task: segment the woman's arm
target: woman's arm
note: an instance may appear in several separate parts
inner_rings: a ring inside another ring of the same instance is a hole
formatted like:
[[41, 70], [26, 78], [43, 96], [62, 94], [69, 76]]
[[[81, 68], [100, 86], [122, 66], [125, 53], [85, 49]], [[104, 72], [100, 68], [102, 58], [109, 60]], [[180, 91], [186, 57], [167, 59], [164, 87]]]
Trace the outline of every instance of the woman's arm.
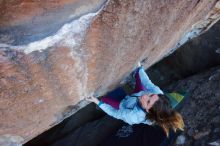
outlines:
[[139, 72], [139, 75], [141, 82], [146, 89], [150, 92], [156, 94], [163, 94], [163, 92], [159, 87], [152, 83], [148, 76], [142, 66], [141, 69], [140, 67], [138, 74]]
[[142, 119], [142, 117], [138, 117], [139, 115], [136, 110], [130, 109], [116, 109], [109, 105], [104, 103], [103, 102], [98, 100], [98, 99], [94, 97], [90, 97], [85, 99], [93, 102], [98, 105], [101, 109], [109, 115], [117, 119], [123, 120], [125, 122], [131, 125], [134, 124], [138, 124], [142, 122], [143, 118], [145, 118], [145, 117], [144, 115]]
[[123, 120], [125, 122], [131, 125], [136, 123], [138, 122], [134, 119], [136, 119], [136, 115], [134, 113], [131, 109], [116, 109], [109, 105], [104, 103], [100, 103], [102, 104], [99, 103], [99, 106], [101, 109], [109, 115], [117, 119]]

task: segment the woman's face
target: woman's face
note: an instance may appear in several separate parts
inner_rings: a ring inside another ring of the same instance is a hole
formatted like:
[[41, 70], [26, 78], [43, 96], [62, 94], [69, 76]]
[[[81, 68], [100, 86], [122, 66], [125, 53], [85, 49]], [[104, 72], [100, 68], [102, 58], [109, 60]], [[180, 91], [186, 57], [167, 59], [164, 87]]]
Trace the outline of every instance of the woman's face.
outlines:
[[144, 94], [146, 95], [142, 95], [140, 98], [140, 103], [143, 109], [144, 108], [148, 113], [149, 110], [159, 98], [160, 97], [156, 94]]

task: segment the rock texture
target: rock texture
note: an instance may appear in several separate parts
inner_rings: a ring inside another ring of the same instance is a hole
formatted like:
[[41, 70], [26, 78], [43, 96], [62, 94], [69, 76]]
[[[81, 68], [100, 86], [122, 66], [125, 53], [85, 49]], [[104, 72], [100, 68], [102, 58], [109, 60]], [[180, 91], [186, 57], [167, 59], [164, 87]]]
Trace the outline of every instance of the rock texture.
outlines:
[[0, 28], [0, 42], [9, 44], [18, 45], [27, 44], [33, 41], [39, 40], [51, 35], [52, 35], [65, 24], [86, 14], [91, 12], [95, 12], [107, 1], [105, 0], [51, 0], [53, 1], [48, 0], [44, 1], [40, 0], [36, 1], [30, 0], [12, 0], [8, 1], [2, 0], [0, 2], [1, 15]]
[[[135, 62], [142, 60], [144, 61], [146, 67], [148, 67], [156, 62], [172, 51], [183, 42], [191, 37], [196, 36], [197, 30], [201, 31], [208, 27], [205, 23], [211, 24], [211, 16], [215, 15], [219, 20], [219, 11], [217, 4], [208, 15], [206, 10], [207, 10], [214, 5], [204, 1], [197, 3], [194, 1], [178, 1], [178, 3], [174, 1], [165, 2], [159, 1], [141, 1], [128, 1], [124, 2], [120, 1], [110, 1], [101, 14], [97, 16], [96, 20], [92, 23], [86, 37], [84, 46], [92, 56], [88, 56], [88, 70], [93, 72], [88, 74], [88, 79], [93, 78], [98, 82], [94, 83], [91, 79], [88, 83], [88, 91], [90, 92], [95, 91], [99, 93], [117, 85], [116, 81], [120, 81], [123, 76], [128, 74], [133, 67]], [[103, 71], [101, 67], [102, 65], [108, 75], [99, 73]], [[96, 70], [92, 69], [96, 68]]]
[[2, 0], [0, 4], [1, 11], [0, 24], [0, 122], [0, 138], [2, 143], [24, 143], [54, 125], [58, 123], [85, 104], [83, 101], [79, 105], [75, 105], [86, 96], [93, 95], [98, 96], [118, 85], [131, 71], [137, 61], [145, 60], [145, 67], [148, 67], [170, 53], [189, 39], [198, 35], [214, 24], [219, 18], [220, 2], [216, 0], [210, 1], [200, 1], [194, 0], [188, 1], [182, 0], [178, 1], [144, 0], [111, 0], [107, 1], [101, 0], [84, 1], [70, 0], [39, 1], [19, 0], [8, 1]]
[[169, 87], [168, 90], [183, 90], [188, 92], [189, 96], [180, 111], [184, 119], [185, 123], [185, 131], [177, 138], [176, 142], [172, 144], [172, 145], [203, 146], [207, 145], [214, 146], [220, 145], [220, 141], [219, 137], [220, 133], [220, 79], [220, 67], [216, 67], [208, 71], [193, 76], [177, 82]]
[[148, 69], [147, 72], [151, 80], [152, 79], [153, 80], [155, 84], [160, 86], [161, 87], [165, 87], [171, 84], [172, 82], [183, 79], [193, 74], [195, 74], [208, 69], [209, 68], [220, 65], [220, 36], [219, 38], [220, 30], [220, 21], [219, 21], [210, 29], [205, 33], [201, 35], [198, 37], [194, 38], [183, 45], [176, 51], [172, 54], [170, 56], [166, 57]]

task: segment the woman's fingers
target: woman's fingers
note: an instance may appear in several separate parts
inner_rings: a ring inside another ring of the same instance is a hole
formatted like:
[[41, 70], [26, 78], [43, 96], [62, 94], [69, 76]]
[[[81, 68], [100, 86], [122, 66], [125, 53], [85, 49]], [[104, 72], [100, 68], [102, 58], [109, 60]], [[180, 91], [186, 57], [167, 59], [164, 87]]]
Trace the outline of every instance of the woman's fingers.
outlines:
[[139, 67], [141, 67], [141, 62], [139, 61], [137, 65]]
[[84, 98], [89, 101], [94, 102], [95, 98], [91, 96], [89, 97]]
[[84, 99], [88, 99], [86, 100], [91, 99], [91, 97], [87, 97]]
[[96, 97], [90, 96], [92, 97], [87, 97], [85, 98], [88, 102], [89, 101], [93, 102], [97, 104], [99, 103], [99, 101]]
[[93, 103], [97, 104], [99, 103], [99, 101], [96, 97], [90, 96], [91, 97], [87, 97], [84, 99], [91, 102], [95, 102]]
[[85, 100], [90, 101], [92, 99], [90, 97], [86, 97]]

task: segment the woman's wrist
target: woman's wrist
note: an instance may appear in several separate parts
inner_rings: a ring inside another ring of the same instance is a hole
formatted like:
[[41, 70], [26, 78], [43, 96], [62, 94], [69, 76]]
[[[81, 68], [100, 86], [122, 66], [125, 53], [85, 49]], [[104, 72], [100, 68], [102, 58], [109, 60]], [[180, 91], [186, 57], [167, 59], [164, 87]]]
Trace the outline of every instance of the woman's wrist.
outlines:
[[93, 102], [98, 105], [100, 101], [96, 98], [95, 97]]

